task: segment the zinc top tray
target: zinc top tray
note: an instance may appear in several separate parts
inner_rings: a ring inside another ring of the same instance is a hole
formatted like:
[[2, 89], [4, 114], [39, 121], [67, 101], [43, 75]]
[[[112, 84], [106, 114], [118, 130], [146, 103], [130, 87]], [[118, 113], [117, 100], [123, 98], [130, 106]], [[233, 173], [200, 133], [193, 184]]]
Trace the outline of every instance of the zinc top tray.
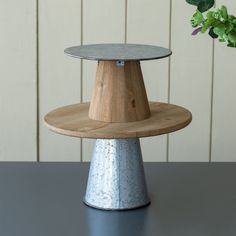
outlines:
[[130, 61], [137, 60], [135, 61], [150, 60], [159, 59], [167, 57], [171, 55], [171, 51], [168, 49], [162, 47], [149, 45], [133, 44], [96, 44], [92, 45], [87, 45], [70, 47], [65, 49], [65, 53], [70, 56], [77, 58], [92, 60], [104, 60], [108, 61], [111, 60], [120, 61], [118, 60], [125, 61]]
[[59, 108], [48, 113], [45, 117], [45, 123], [48, 128], [57, 133], [72, 136], [86, 138], [99, 138], [108, 139], [145, 137], [159, 135], [169, 133], [183, 128], [191, 122], [192, 116], [188, 110], [182, 107], [170, 104], [155, 102], [150, 103], [151, 116], [150, 118], [140, 121], [121, 123], [110, 123], [93, 120], [88, 118], [89, 103], [75, 104]]

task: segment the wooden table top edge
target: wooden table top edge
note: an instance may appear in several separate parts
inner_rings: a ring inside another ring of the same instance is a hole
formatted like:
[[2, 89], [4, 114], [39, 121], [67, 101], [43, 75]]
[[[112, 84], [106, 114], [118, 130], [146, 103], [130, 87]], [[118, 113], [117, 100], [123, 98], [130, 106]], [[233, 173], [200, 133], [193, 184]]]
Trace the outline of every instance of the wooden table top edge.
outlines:
[[[155, 102], [151, 102], [149, 103], [150, 105], [155, 104], [161, 104], [167, 105], [174, 106], [181, 109], [186, 112], [186, 117], [183, 121], [171, 126], [171, 128], [155, 129], [149, 129], [145, 131], [130, 131], [132, 132], [127, 131], [124, 135], [124, 131], [120, 131], [110, 132], [109, 133], [101, 131], [100, 133], [99, 129], [102, 127], [94, 128], [91, 130], [84, 130], [82, 131], [65, 129], [51, 124], [48, 120], [48, 117], [54, 112], [67, 107], [79, 105], [89, 105], [89, 101], [84, 103], [78, 104], [74, 104], [57, 108], [47, 114], [44, 118], [44, 124], [45, 124], [47, 128], [56, 133], [68, 136], [84, 138], [95, 139], [115, 139], [138, 138], [142, 138], [162, 135], [165, 134], [174, 132], [184, 128], [185, 127], [189, 124], [190, 124], [192, 120], [192, 116], [191, 112], [187, 110], [187, 109], [177, 105], [165, 103]], [[142, 123], [146, 121], [145, 120], [133, 122], [123, 123], [110, 123], [93, 120], [92, 120], [88, 118], [91, 122], [92, 124], [93, 122], [104, 126], [114, 124], [118, 125], [119, 124], [128, 126], [136, 123], [137, 125]]]

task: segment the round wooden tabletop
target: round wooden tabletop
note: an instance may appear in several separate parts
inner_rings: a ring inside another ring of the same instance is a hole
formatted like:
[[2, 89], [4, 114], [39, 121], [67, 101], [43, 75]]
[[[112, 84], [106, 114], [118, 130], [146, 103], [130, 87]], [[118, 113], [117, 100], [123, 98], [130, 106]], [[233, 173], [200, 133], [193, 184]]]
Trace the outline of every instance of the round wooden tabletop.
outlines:
[[169, 49], [157, 46], [150, 45], [136, 44], [95, 44], [93, 45], [87, 45], [70, 47], [65, 50], [65, 54], [77, 58], [92, 60], [109, 61], [111, 60], [116, 61], [131, 61], [135, 60], [137, 61], [158, 59], [167, 57], [171, 55], [171, 51]]
[[151, 117], [141, 121], [122, 123], [110, 123], [93, 120], [88, 117], [89, 103], [85, 103], [70, 105], [53, 110], [46, 115], [44, 119], [46, 126], [53, 131], [65, 135], [85, 138], [116, 139], [154, 136], [173, 132], [183, 128], [191, 122], [192, 116], [190, 112], [186, 109], [177, 105], [155, 102], [150, 102]]

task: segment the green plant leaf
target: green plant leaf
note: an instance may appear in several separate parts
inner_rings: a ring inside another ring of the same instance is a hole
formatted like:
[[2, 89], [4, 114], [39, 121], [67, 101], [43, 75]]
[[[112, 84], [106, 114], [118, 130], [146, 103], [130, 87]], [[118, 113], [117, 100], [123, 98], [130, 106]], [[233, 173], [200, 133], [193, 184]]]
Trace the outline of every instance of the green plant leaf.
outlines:
[[224, 38], [225, 31], [225, 27], [224, 24], [221, 23], [219, 24], [218, 25], [214, 27], [213, 32], [217, 35], [222, 39]]
[[213, 0], [204, 0], [200, 1], [198, 5], [196, 6], [198, 6], [198, 10], [203, 13], [204, 12], [208, 10], [214, 6], [215, 1]]
[[204, 22], [204, 17], [202, 13], [197, 10], [194, 14], [191, 19], [191, 23], [193, 27], [197, 27], [199, 25]]
[[226, 6], [221, 6], [219, 9], [220, 14], [223, 19], [226, 20], [228, 19], [228, 14]]
[[228, 35], [228, 38], [230, 42], [236, 44], [236, 32], [232, 32], [234, 31], [230, 32]]
[[235, 43], [231, 43], [231, 42], [226, 45], [229, 47], [231, 47], [236, 48], [236, 44]]
[[202, 0], [186, 0], [186, 2], [192, 5], [198, 6], [199, 4]]
[[225, 26], [226, 26], [225, 33], [227, 34], [231, 32], [234, 28], [234, 24], [230, 23], [232, 22], [227, 22]]
[[218, 38], [218, 35], [214, 33], [214, 29], [213, 31], [214, 27], [211, 27], [209, 31], [209, 34], [213, 39]]
[[230, 16], [229, 15], [229, 20], [234, 24], [236, 25], [236, 17]]
[[207, 19], [203, 22], [202, 33], [204, 33], [212, 26], [213, 26], [216, 21], [216, 18], [215, 20], [213, 12], [209, 11], [207, 14]]

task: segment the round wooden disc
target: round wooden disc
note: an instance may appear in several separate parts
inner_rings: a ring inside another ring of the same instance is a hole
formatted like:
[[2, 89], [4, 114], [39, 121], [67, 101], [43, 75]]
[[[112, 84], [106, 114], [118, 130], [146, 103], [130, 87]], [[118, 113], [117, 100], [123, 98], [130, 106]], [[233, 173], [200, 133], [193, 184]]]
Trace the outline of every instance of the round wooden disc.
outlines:
[[54, 110], [48, 113], [44, 118], [46, 126], [53, 131], [65, 135], [86, 138], [112, 139], [112, 138], [116, 139], [142, 137], [154, 136], [169, 133], [185, 127], [192, 121], [192, 115], [188, 110], [182, 107], [170, 104], [154, 102], [150, 102], [151, 117], [145, 120], [125, 123], [110, 123], [93, 120], [88, 117], [89, 103], [76, 104], [63, 107]]

